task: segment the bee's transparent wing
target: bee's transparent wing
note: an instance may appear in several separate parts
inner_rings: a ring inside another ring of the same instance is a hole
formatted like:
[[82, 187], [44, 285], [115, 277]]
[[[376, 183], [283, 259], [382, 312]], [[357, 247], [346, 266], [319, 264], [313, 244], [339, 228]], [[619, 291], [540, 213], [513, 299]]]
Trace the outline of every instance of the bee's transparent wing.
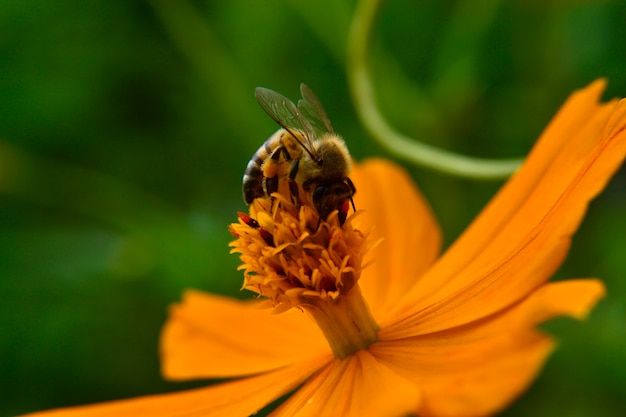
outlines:
[[292, 131], [297, 130], [304, 133], [305, 143], [300, 143], [312, 156], [314, 153], [314, 148], [311, 141], [317, 136], [316, 131], [309, 121], [292, 101], [280, 94], [272, 90], [262, 87], [255, 88], [255, 96], [258, 102], [267, 114], [277, 123], [283, 128], [291, 133], [297, 141], [298, 137]]
[[334, 133], [331, 123], [323, 106], [318, 98], [312, 90], [306, 85], [306, 84], [302, 84], [300, 86], [302, 98], [298, 103], [298, 108], [302, 114], [309, 122], [312, 126], [317, 136], [320, 136], [326, 133]]

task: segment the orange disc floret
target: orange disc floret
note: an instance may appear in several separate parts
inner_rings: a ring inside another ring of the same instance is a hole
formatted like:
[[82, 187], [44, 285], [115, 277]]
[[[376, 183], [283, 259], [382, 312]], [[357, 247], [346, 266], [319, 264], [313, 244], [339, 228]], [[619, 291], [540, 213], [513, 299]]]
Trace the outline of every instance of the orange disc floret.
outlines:
[[250, 215], [239, 213], [239, 222], [230, 226], [230, 231], [237, 239], [231, 243], [231, 253], [239, 253], [243, 264], [238, 268], [244, 270], [244, 288], [269, 298], [275, 311], [284, 311], [292, 307], [318, 303], [322, 300], [333, 300], [350, 290], [359, 279], [363, 257], [370, 245], [366, 234], [353, 226], [354, 214], [341, 226], [336, 210], [324, 221], [320, 221], [317, 211], [306, 198], [306, 193], [300, 193], [307, 200], [301, 201], [297, 198], [286, 198], [285, 194], [275, 193], [271, 199], [258, 198], [250, 206]]

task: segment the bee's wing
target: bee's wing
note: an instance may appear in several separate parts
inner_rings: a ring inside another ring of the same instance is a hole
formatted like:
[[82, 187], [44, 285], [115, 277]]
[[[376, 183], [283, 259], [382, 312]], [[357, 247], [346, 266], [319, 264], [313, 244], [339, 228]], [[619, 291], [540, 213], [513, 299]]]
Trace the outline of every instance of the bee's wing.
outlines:
[[315, 149], [312, 144], [313, 139], [317, 136], [316, 130], [293, 102], [282, 95], [272, 90], [258, 86], [255, 90], [255, 96], [258, 102], [267, 114], [284, 129], [290, 132], [293, 137], [298, 141], [298, 137], [294, 135], [293, 130], [298, 130], [304, 133], [305, 141], [301, 145], [311, 156], [315, 157]]
[[320, 136], [326, 133], [334, 133], [332, 125], [323, 106], [318, 98], [312, 90], [304, 83], [300, 86], [302, 98], [298, 103], [298, 108], [300, 111], [307, 119], [310, 123], [318, 136]]

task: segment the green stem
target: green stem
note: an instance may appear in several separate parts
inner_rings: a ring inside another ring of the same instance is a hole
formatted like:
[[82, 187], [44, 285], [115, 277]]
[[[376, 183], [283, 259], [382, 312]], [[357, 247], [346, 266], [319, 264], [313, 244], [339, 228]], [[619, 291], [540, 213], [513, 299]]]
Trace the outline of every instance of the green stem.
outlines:
[[477, 179], [497, 179], [507, 177], [518, 169], [522, 161], [521, 159], [512, 159], [496, 160], [477, 158], [461, 155], [421, 143], [410, 137], [403, 135], [390, 126], [378, 109], [373, 88], [373, 84], [367, 65], [367, 58], [368, 46], [371, 40], [373, 25], [381, 5], [381, 0], [361, 0], [358, 5], [354, 17], [348, 39], [348, 50], [347, 75], [353, 100], [358, 116], [365, 127], [374, 138], [391, 153], [410, 162], [444, 173], [461, 177]]

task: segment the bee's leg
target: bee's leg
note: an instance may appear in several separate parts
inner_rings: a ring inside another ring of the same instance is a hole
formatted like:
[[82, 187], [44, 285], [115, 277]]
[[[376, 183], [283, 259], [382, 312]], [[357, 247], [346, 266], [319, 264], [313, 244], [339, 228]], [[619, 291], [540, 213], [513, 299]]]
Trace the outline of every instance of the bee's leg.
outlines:
[[318, 221], [316, 226], [313, 232], [317, 232], [321, 224], [322, 220], [326, 220], [327, 216], [331, 213], [327, 209], [322, 203], [325, 201], [329, 191], [328, 186], [321, 185], [316, 187], [313, 191], [312, 196], [312, 201], [318, 213]]
[[278, 189], [278, 176], [267, 178], [269, 177], [263, 177], [262, 182], [263, 189], [266, 197], [270, 197], [270, 212], [273, 212], [275, 200], [276, 200], [272, 193], [276, 192]]
[[264, 177], [263, 180], [263, 187], [264, 191], [267, 196], [272, 196], [272, 194], [278, 191], [278, 176], [273, 176], [275, 177]]
[[282, 153], [283, 157], [286, 161], [291, 161], [292, 159], [292, 158], [287, 149], [284, 145], [282, 146], [280, 146], [279, 149]]
[[299, 166], [299, 159], [295, 159], [292, 164], [290, 168], [288, 179], [289, 179], [289, 187], [291, 196], [294, 203], [298, 207], [302, 205], [299, 196], [299, 192], [298, 185], [295, 180], [298, 172]]
[[[299, 165], [299, 159], [294, 159], [290, 168], [288, 178], [289, 189], [292, 201], [298, 208], [301, 204], [299, 198], [299, 193], [297, 183], [295, 182], [295, 178], [297, 174]], [[288, 151], [286, 147], [282, 148], [284, 159], [287, 161], [292, 161], [292, 158]]]
[[350, 198], [349, 198], [354, 212], [356, 210], [353, 198], [352, 196], [356, 193], [356, 188], [353, 183], [349, 177], [346, 177], [345, 182], [346, 180], [346, 184], [349, 186], [351, 193]]
[[279, 162], [281, 154], [284, 154], [285, 150], [284, 146], [279, 146], [271, 152], [269, 157], [263, 166], [263, 190], [266, 196], [271, 198], [271, 210], [273, 210], [275, 199], [272, 194], [278, 191], [279, 185]]
[[314, 230], [314, 232], [315, 234], [318, 230], [321, 224], [322, 218], [320, 217], [318, 217], [318, 221], [316, 226]]

